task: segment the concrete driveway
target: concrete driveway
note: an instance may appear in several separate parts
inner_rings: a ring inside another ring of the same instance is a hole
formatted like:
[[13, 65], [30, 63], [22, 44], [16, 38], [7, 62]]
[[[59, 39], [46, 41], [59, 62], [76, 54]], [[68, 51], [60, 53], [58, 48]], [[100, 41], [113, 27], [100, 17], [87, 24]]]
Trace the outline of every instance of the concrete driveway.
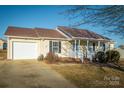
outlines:
[[5, 61], [1, 62], [0, 60], [0, 87], [12, 87], [16, 88], [18, 87], [23, 88], [21, 87], [26, 88], [36, 88], [34, 87], [41, 88], [53, 88], [51, 87], [56, 88], [66, 88], [70, 87], [68, 88], [77, 87], [71, 83], [62, 76], [54, 70], [49, 67], [48, 65], [41, 62], [38, 62], [33, 60], [29, 60], [27, 61]]

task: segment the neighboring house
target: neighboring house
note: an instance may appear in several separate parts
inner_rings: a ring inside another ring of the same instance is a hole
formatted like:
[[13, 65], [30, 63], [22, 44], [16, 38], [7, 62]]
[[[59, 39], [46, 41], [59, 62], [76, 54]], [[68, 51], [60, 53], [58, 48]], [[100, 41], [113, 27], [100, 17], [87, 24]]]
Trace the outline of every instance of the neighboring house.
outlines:
[[124, 60], [124, 49], [118, 48], [115, 49], [120, 53], [120, 60]]
[[41, 54], [45, 57], [48, 52], [53, 52], [57, 54], [61, 57], [71, 57], [84, 59], [82, 58], [85, 57], [91, 58], [92, 56], [95, 52], [100, 50], [105, 51], [108, 49], [110, 49], [114, 48], [114, 42], [108, 38], [95, 33], [87, 30], [72, 28], [67, 27], [63, 26], [58, 26], [55, 30], [51, 29], [37, 28], [31, 29], [33, 28], [28, 28], [12, 27], [8, 27], [8, 28], [5, 34], [7, 36], [8, 46], [7, 50], [8, 52], [7, 58], [15, 60], [16, 59], [37, 59]]
[[3, 39], [0, 39], [0, 49], [2, 49], [0, 50], [7, 49], [7, 41]]

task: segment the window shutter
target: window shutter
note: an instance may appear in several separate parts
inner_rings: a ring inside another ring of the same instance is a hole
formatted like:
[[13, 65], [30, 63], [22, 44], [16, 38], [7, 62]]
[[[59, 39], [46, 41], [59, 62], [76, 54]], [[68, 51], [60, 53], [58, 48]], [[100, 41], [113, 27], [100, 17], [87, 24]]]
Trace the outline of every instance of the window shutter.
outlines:
[[61, 41], [59, 41], [59, 53], [61, 53]]
[[49, 41], [49, 52], [52, 52], [52, 41]]

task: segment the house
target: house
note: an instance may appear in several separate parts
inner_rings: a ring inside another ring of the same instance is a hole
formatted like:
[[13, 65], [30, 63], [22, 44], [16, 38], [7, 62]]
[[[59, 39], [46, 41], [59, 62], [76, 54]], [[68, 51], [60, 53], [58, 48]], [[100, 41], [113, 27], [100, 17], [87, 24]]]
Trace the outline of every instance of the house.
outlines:
[[123, 62], [124, 58], [124, 49], [122, 48], [116, 48], [116, 49], [120, 54], [120, 60], [122, 60]]
[[3, 39], [0, 38], [0, 50], [7, 49], [7, 41]]
[[58, 56], [63, 57], [71, 57], [83, 59], [83, 57], [93, 58], [91, 57], [95, 54], [94, 53], [100, 50], [105, 51], [108, 49], [110, 49], [114, 48], [114, 43], [111, 39], [90, 31], [82, 29], [72, 28], [64, 26], [59, 26], [55, 29], [36, 28], [30, 28], [12, 27], [8, 27], [6, 32], [5, 33], [5, 34], [7, 38], [8, 47], [7, 50], [7, 58], [15, 60], [16, 59], [37, 59], [41, 54], [45, 57], [48, 52], [53, 52], [57, 54]]

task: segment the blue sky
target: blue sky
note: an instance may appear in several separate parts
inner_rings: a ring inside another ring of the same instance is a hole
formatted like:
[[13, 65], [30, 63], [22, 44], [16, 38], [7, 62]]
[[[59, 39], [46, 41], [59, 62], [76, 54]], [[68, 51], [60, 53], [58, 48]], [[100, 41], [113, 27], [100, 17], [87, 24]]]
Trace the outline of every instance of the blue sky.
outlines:
[[[61, 12], [67, 9], [68, 9], [69, 6], [46, 6], [40, 5], [42, 6], [0, 6], [0, 37], [3, 38], [4, 38], [4, 34], [8, 26], [26, 27], [31, 28], [37, 27], [46, 28], [50, 28], [54, 29], [58, 26], [62, 25], [63, 26], [67, 26], [73, 21], [68, 20], [66, 16], [59, 14]], [[119, 37], [115, 35], [109, 34], [104, 34], [105, 28], [98, 26], [94, 26], [96, 27], [89, 25], [82, 25], [78, 28], [87, 29], [103, 35], [108, 37], [112, 39], [117, 42], [116, 45], [117, 46], [121, 44], [124, 44], [124, 39], [122, 39]]]

